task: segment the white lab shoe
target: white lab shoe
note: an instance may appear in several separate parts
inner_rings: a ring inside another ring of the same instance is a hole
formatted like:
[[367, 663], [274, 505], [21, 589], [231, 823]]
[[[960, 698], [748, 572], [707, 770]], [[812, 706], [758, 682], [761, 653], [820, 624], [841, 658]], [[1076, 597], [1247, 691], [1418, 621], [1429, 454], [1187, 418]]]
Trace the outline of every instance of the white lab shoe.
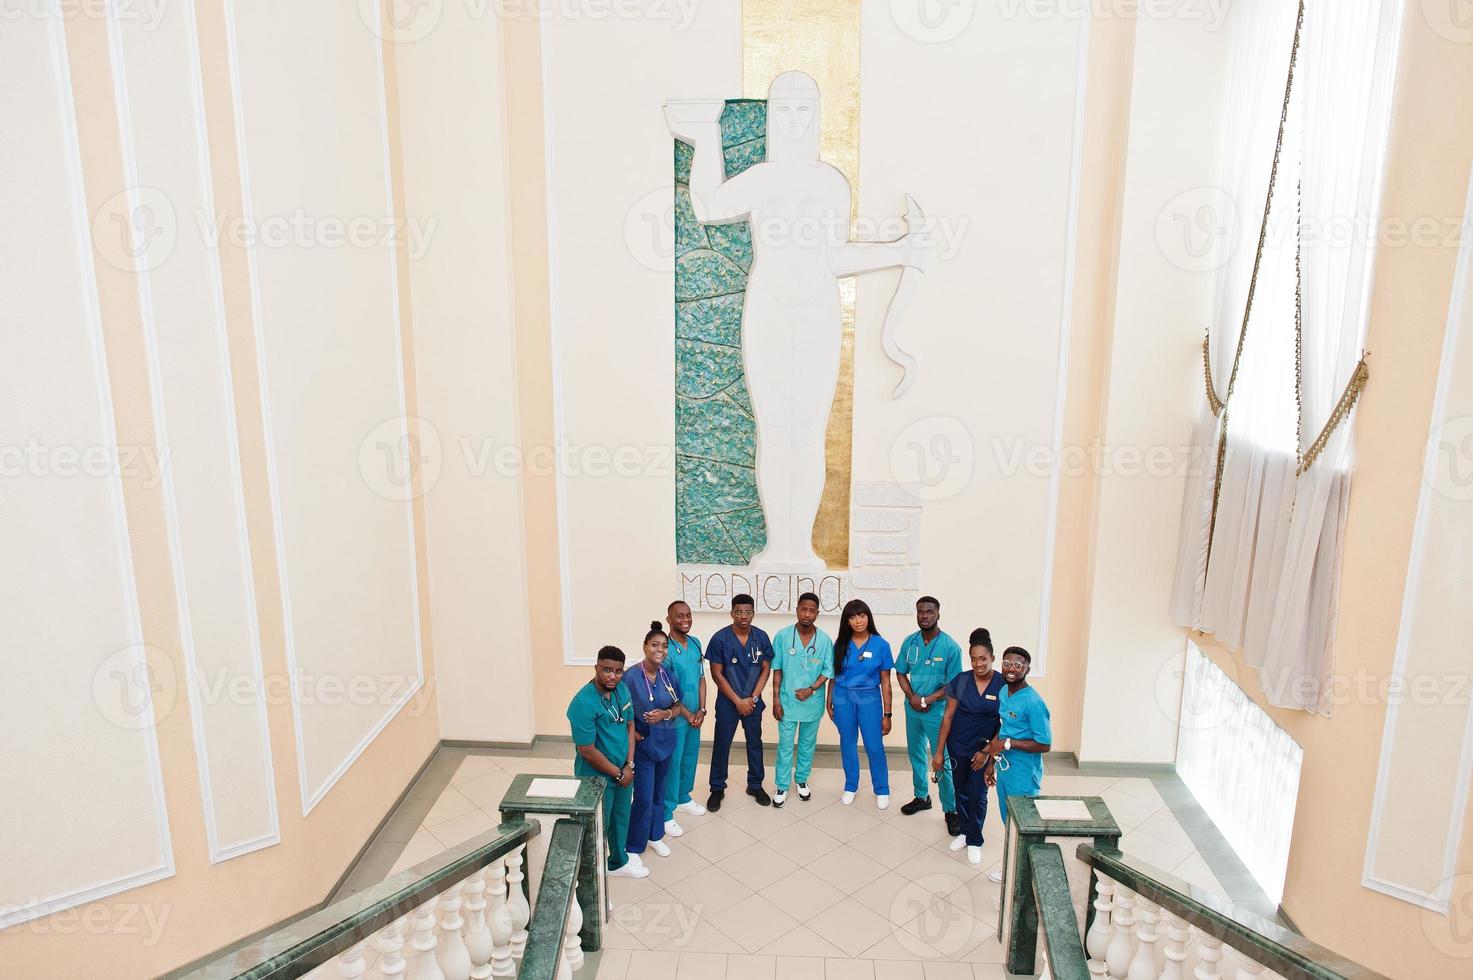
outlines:
[[967, 859], [970, 864], [980, 864], [981, 858], [981, 846], [967, 846]]
[[707, 814], [706, 808], [693, 800], [679, 805], [675, 808], [678, 811], [686, 812], [696, 816], [702, 816]]
[[953, 851], [958, 851], [966, 846], [966, 839], [965, 835], [958, 835], [950, 841], [949, 849]]
[[988, 876], [991, 881], [999, 884], [1003, 882], [1003, 874], [1001, 870], [992, 870]]
[[650, 873], [649, 869], [640, 865], [635, 865], [632, 860], [614, 871], [607, 872], [609, 877], [624, 877], [636, 879], [648, 877]]
[[665, 824], [665, 832], [668, 836], [677, 837], [683, 836], [684, 832], [683, 828], [674, 820], [668, 820]]
[[800, 783], [797, 787], [798, 795], [801, 800], [806, 801], [811, 799], [812, 792], [806, 783]]
[[884, 810], [888, 809], [890, 803], [890, 799], [889, 795], [877, 795], [877, 806], [879, 810]]
[[[670, 847], [661, 840], [649, 841], [650, 848], [657, 854], [662, 857], [666, 857], [670, 856], [671, 851]], [[980, 860], [980, 849], [978, 849], [978, 860]]]
[[842, 795], [841, 801], [844, 806], [852, 805], [856, 794], [850, 791], [845, 791]]
[[772, 798], [772, 806], [779, 808], [783, 806], [787, 797], [787, 791], [779, 791], [775, 792]]
[[628, 864], [637, 867], [644, 867], [643, 861], [639, 854], [633, 853], [628, 853], [627, 856]]

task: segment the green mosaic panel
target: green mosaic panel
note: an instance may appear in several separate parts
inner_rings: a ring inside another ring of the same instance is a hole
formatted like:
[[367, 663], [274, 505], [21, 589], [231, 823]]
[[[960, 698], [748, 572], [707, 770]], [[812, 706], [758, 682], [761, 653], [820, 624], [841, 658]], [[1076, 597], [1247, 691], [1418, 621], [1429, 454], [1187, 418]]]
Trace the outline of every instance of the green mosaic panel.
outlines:
[[[744, 294], [752, 261], [751, 232], [747, 222], [705, 226], [695, 220], [688, 188], [693, 149], [677, 140], [674, 145], [675, 186], [676, 432], [676, 548], [677, 562], [743, 566], [766, 545], [766, 529], [755, 476], [755, 425], [743, 368], [741, 326]], [[728, 178], [765, 159], [765, 100], [729, 100], [721, 118], [725, 173]]]

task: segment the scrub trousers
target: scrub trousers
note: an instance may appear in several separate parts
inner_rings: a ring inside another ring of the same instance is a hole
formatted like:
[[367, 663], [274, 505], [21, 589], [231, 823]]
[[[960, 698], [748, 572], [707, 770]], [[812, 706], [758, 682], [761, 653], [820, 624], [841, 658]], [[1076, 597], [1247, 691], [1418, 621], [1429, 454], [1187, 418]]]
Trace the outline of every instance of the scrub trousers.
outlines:
[[1007, 799], [1012, 796], [1030, 797], [1039, 795], [1041, 788], [1041, 778], [1037, 777], [1031, 772], [1026, 773], [1019, 771], [1022, 767], [1011, 767], [1006, 770], [997, 772], [996, 783], [1000, 816], [1005, 824], [1008, 818], [1007, 807]]
[[888, 771], [882, 732], [883, 710], [882, 696], [878, 688], [850, 689], [838, 685], [833, 692], [834, 720], [840, 734], [842, 763], [845, 775], [844, 792], [856, 792], [859, 785], [858, 742], [862, 736], [869, 765], [873, 790], [877, 796], [889, 795]]
[[664, 790], [664, 817], [667, 822], [675, 819], [675, 807], [691, 801], [700, 747], [701, 729], [683, 722], [677, 734], [671, 757], [670, 773]]
[[628, 861], [626, 846], [629, 829], [632, 797], [634, 786], [621, 787], [611, 778], [604, 776], [605, 783], [602, 799], [603, 820], [607, 850], [606, 869], [612, 871], [624, 866]]
[[[775, 786], [779, 792], [787, 792], [795, 774], [797, 784], [806, 784], [810, 776], [818, 736], [819, 720], [797, 722], [786, 717], [780, 722], [776, 760]], [[794, 771], [794, 745], [796, 739], [796, 775]]]
[[729, 754], [738, 724], [743, 729], [746, 743], [747, 771], [747, 789], [761, 788], [765, 775], [761, 726], [765, 705], [761, 705], [745, 718], [739, 714], [731, 701], [723, 697], [717, 701], [714, 740], [710, 769], [710, 787], [712, 791], [724, 791], [727, 787]]
[[[917, 712], [906, 703], [906, 737], [908, 757], [912, 769], [914, 796], [918, 799], [928, 799], [931, 759], [939, 740], [939, 732], [945, 713], [945, 701], [931, 705], [929, 711]], [[941, 805], [944, 812], [951, 813], [957, 811], [952, 776], [949, 766], [943, 766], [937, 781]]]
[[662, 839], [664, 835], [664, 800], [663, 789], [670, 771], [671, 755], [656, 759], [636, 753], [635, 777], [632, 785], [633, 797], [627, 835], [626, 849], [628, 853], [643, 854], [649, 841]]
[[987, 788], [985, 780], [985, 769], [972, 770], [971, 765], [971, 752], [959, 756], [948, 744], [948, 768], [953, 769], [955, 797], [960, 828], [965, 836], [967, 846], [980, 846], [984, 843], [982, 831], [987, 809]]

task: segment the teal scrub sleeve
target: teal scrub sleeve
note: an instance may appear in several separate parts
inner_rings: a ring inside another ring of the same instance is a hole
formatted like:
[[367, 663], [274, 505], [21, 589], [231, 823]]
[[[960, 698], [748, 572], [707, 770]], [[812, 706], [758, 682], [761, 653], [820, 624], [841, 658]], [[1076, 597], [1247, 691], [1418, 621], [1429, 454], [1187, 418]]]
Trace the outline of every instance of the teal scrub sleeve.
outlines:
[[1034, 700], [1029, 712], [1029, 723], [1033, 741], [1046, 744], [1052, 744], [1050, 713], [1048, 707], [1040, 696]]
[[570, 723], [572, 737], [575, 745], [594, 745], [596, 732], [595, 716], [580, 704], [582, 698], [575, 698], [567, 710], [567, 717]]

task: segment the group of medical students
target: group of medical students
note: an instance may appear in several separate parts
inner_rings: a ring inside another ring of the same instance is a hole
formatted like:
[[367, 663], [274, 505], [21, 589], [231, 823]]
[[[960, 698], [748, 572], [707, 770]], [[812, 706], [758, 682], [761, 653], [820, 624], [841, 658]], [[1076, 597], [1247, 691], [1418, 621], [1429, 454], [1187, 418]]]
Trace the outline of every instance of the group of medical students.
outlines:
[[[676, 815], [720, 811], [727, 790], [730, 749], [739, 726], [743, 730], [747, 760], [746, 793], [762, 806], [784, 807], [794, 790], [802, 803], [814, 797], [809, 783], [820, 723], [825, 713], [839, 730], [844, 780], [841, 804], [853, 805], [860, 785], [859, 744], [864, 747], [878, 810], [890, 806], [889, 774], [883, 740], [892, 731], [892, 672], [905, 700], [905, 727], [914, 798], [899, 808], [908, 817], [933, 808], [929, 784], [935, 782], [952, 850], [966, 849], [969, 862], [980, 863], [989, 788], [995, 788], [1004, 822], [1008, 797], [1038, 795], [1051, 735], [1048, 707], [1027, 679], [1032, 662], [1027, 650], [1010, 645], [997, 661], [988, 629], [972, 630], [965, 662], [960, 644], [940, 628], [940, 601], [929, 595], [916, 600], [916, 631], [904, 638], [897, 656], [879, 633], [869, 606], [857, 597], [844, 605], [833, 640], [818, 625], [819, 597], [805, 592], [796, 604], [796, 621], [771, 636], [753, 624], [756, 604], [749, 594], [732, 597], [731, 624], [716, 632], [705, 647], [691, 633], [692, 609], [682, 600], [670, 604], [665, 622], [651, 621], [635, 665], [614, 645], [598, 650], [593, 679], [578, 690], [566, 711], [576, 749], [575, 775], [606, 780], [603, 804], [610, 875], [641, 878], [649, 874], [643, 854], [670, 855], [666, 838], [684, 835]], [[704, 807], [693, 798], [701, 732], [708, 713], [707, 669], [716, 693], [709, 796]], [[770, 679], [772, 715], [779, 725], [774, 794], [766, 793], [762, 725]]]

